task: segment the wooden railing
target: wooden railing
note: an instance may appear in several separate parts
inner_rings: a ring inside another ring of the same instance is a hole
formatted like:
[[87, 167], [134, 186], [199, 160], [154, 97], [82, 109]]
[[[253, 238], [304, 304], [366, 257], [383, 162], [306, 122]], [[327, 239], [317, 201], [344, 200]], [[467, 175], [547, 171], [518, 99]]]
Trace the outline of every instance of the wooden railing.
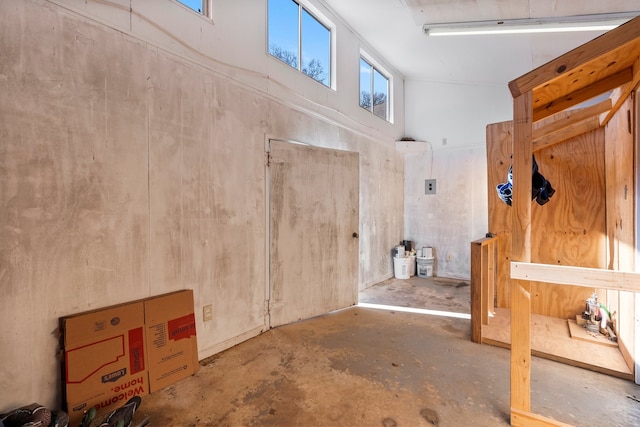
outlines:
[[497, 275], [497, 249], [498, 237], [487, 237], [482, 239], [471, 242], [471, 338], [473, 342], [482, 343], [482, 325], [487, 325], [489, 321], [489, 317], [493, 315], [495, 310], [495, 298]]

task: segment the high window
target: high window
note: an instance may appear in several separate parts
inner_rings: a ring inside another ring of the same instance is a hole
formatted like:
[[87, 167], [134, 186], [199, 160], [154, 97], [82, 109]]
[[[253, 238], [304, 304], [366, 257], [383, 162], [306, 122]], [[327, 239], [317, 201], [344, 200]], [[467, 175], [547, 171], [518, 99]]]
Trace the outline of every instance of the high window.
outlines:
[[390, 120], [389, 109], [389, 79], [373, 65], [361, 56], [360, 61], [360, 106], [370, 111], [374, 114], [388, 121]]
[[268, 0], [268, 53], [326, 86], [331, 86], [331, 29], [323, 23], [306, 8], [296, 1], [292, 0]]
[[176, 0], [180, 3], [181, 3], [195, 11], [206, 16], [207, 16], [207, 8], [206, 10], [208, 0]]

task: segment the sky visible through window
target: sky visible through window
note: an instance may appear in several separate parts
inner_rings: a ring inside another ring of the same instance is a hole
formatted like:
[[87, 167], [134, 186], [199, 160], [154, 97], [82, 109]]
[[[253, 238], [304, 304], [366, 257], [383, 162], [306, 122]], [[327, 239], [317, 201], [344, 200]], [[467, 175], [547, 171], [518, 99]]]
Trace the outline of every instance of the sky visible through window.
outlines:
[[196, 11], [200, 13], [202, 13], [202, 0], [177, 0], [181, 3]]
[[[331, 56], [330, 50], [331, 44], [331, 31], [321, 23], [303, 7], [300, 14], [299, 4], [292, 0], [268, 0], [268, 13], [269, 53], [327, 86], [330, 86]], [[299, 40], [299, 28], [302, 34]]]

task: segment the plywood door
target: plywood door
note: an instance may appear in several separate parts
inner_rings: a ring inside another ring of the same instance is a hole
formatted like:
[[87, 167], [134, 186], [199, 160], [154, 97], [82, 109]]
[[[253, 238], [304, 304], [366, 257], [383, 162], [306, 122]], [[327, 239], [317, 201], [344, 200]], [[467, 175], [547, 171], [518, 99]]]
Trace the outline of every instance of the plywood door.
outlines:
[[337, 309], [356, 304], [358, 296], [358, 259], [359, 191], [359, 153], [319, 148], [275, 140], [270, 143], [269, 169], [270, 231], [270, 298], [269, 305], [270, 323], [273, 327], [322, 314]]

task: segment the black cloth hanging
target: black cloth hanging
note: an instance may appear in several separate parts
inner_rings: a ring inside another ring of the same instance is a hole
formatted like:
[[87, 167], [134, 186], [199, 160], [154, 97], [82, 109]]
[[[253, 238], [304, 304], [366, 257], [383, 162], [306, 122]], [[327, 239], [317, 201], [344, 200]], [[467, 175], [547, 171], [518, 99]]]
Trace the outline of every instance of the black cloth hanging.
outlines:
[[[539, 205], [543, 205], [547, 203], [555, 191], [550, 182], [539, 172], [537, 163], [534, 156], [532, 154], [532, 200], [536, 200]], [[500, 199], [510, 207], [512, 203], [512, 194], [513, 178], [512, 167], [510, 165], [507, 176], [507, 182], [496, 185], [496, 190]]]

